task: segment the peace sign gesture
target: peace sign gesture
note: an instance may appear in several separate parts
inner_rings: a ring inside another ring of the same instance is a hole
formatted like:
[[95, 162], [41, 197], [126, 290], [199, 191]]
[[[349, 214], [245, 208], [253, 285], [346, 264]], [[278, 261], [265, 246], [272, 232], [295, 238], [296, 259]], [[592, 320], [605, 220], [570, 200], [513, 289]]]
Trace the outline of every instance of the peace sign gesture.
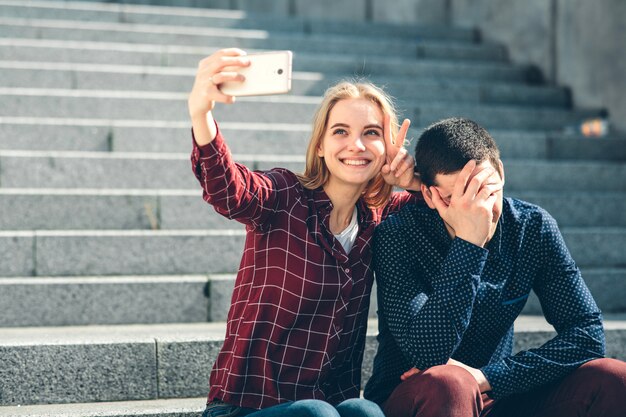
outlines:
[[387, 183], [401, 188], [414, 190], [416, 191], [420, 190], [420, 182], [413, 170], [415, 163], [414, 159], [403, 146], [410, 123], [410, 119], [404, 119], [400, 129], [394, 141], [392, 137], [392, 129], [389, 115], [384, 114], [383, 129], [386, 152], [386, 164], [382, 167], [381, 172], [382, 176]]

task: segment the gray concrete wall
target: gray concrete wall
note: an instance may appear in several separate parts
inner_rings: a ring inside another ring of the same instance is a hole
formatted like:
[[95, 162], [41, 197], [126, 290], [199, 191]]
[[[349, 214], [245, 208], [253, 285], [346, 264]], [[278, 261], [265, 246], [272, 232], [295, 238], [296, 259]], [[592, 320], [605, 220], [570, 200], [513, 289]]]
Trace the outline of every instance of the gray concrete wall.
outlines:
[[382, 22], [414, 23], [427, 25], [442, 24], [446, 24], [450, 16], [450, 0], [396, 0], [392, 1], [386, 0], [367, 0], [371, 3], [372, 16], [372, 20]]
[[503, 43], [507, 46], [510, 58], [513, 62], [536, 65], [549, 80], [553, 72], [554, 58], [552, 41], [554, 37], [552, 21], [552, 0], [452, 0], [450, 21], [454, 25], [479, 29], [484, 40]]
[[[400, 0], [392, 2], [385, 0], [345, 0], [325, 5], [324, 9], [336, 16], [359, 20], [364, 16], [366, 20], [431, 25], [451, 24], [457, 26], [479, 29], [484, 40], [501, 43], [507, 46], [511, 62], [533, 65], [539, 69], [545, 81], [571, 88], [574, 106], [581, 108], [607, 108], [610, 113], [612, 126], [622, 132], [626, 132], [626, 42], [626, 0]], [[316, 2], [298, 3], [297, 15], [318, 16], [321, 5], [302, 7], [303, 3], [316, 5]]]
[[558, 0], [556, 52], [557, 56], [555, 73], [557, 83], [573, 87], [574, 104], [579, 107], [593, 107], [606, 106], [610, 111], [612, 123], [626, 133], [626, 0]]
[[610, 111], [612, 124], [622, 132], [626, 131], [626, 100], [624, 96], [626, 84], [626, 2], [622, 0], [452, 0], [449, 21], [455, 25], [480, 29], [484, 39], [507, 44], [512, 62], [534, 64], [541, 70], [548, 81], [571, 88], [575, 106], [583, 108], [605, 107]]

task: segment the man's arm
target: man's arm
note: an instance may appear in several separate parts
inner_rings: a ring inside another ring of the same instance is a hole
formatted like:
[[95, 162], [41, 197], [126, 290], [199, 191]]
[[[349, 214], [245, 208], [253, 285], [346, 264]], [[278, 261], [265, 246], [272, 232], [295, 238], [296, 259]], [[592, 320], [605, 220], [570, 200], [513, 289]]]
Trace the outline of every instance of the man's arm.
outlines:
[[419, 268], [419, 258], [442, 257], [439, 251], [431, 242], [431, 236], [420, 232], [420, 226], [415, 224], [408, 228], [392, 219], [381, 226], [375, 242], [375, 270], [379, 288], [381, 308], [391, 333], [402, 352], [416, 368], [422, 369], [446, 363], [460, 342], [469, 323], [480, 279], [487, 257], [488, 251], [482, 247], [489, 237], [496, 194], [502, 187], [501, 182], [492, 186], [487, 184], [491, 175], [496, 171], [492, 168], [484, 168], [472, 177], [476, 162], [470, 160], [457, 176], [449, 205], [444, 202], [436, 187], [421, 186], [428, 205], [436, 210], [446, 224], [453, 228], [456, 237], [452, 241], [448, 252], [444, 255], [438, 268]]
[[537, 260], [542, 266], [536, 279], [534, 289], [540, 300], [547, 321], [555, 327], [557, 335], [539, 348], [526, 350], [482, 368], [492, 387], [492, 396], [497, 399], [518, 392], [524, 392], [562, 377], [589, 360], [603, 357], [605, 350], [605, 342], [601, 314], [581, 276], [580, 272], [566, 247], [555, 220], [543, 210], [542, 213]]
[[454, 239], [449, 250], [438, 271], [431, 276], [420, 267], [419, 257], [438, 256], [429, 242], [428, 236], [420, 236], [418, 231], [399, 224], [397, 217], [392, 217], [378, 227], [374, 244], [375, 268], [379, 298], [379, 309], [387, 322], [389, 329], [401, 351], [414, 367], [422, 369], [446, 363], [459, 343], [468, 325], [480, 278], [488, 253], [485, 249], [458, 238]]

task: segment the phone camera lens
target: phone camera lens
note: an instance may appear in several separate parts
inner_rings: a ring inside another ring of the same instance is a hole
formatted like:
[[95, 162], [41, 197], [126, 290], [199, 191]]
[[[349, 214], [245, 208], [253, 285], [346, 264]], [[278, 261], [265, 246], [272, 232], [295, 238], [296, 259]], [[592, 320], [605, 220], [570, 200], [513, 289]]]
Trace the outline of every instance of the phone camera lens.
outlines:
[[278, 69], [277, 72], [280, 76], [281, 75], [283, 74], [283, 69]]

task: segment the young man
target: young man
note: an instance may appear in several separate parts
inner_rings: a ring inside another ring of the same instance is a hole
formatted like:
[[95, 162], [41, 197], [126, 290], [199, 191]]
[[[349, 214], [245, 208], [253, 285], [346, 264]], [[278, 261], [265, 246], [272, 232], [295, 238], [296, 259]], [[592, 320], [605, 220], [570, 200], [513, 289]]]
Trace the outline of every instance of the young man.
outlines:
[[[375, 241], [375, 271], [378, 284], [379, 344], [372, 376], [365, 389], [365, 397], [379, 403], [388, 417], [463, 416], [486, 416], [493, 417], [624, 416], [626, 408], [626, 363], [611, 359], [603, 359], [605, 348], [601, 314], [567, 249], [554, 219], [540, 207], [518, 200], [503, 197], [504, 170], [496, 144], [486, 130], [468, 119], [446, 119], [429, 127], [421, 136], [416, 148], [415, 167], [422, 180], [422, 191], [426, 204], [408, 206], [382, 223], [377, 230]], [[541, 347], [513, 354], [513, 324], [523, 307], [531, 290], [538, 295], [547, 320], [559, 334]]]

